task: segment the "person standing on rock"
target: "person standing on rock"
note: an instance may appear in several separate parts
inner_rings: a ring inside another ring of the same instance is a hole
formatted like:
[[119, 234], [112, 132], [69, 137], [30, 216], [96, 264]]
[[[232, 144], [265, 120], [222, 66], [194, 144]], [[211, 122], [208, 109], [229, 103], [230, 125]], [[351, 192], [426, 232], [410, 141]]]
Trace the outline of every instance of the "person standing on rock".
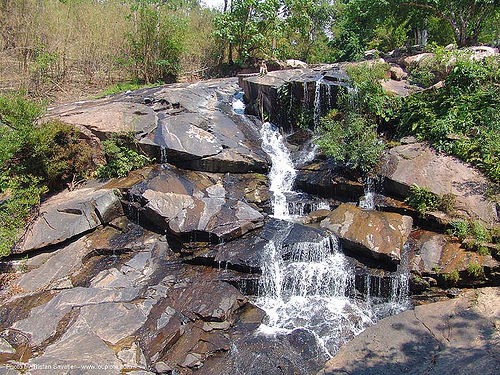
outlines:
[[260, 66], [260, 70], [259, 75], [262, 76], [266, 75], [268, 72], [267, 66], [264, 60], [262, 60]]

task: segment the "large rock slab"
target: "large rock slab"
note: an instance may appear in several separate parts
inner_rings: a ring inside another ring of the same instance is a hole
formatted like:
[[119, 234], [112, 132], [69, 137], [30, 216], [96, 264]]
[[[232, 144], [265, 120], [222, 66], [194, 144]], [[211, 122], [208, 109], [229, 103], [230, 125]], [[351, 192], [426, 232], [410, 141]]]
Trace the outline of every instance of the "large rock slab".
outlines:
[[259, 129], [262, 124], [254, 118], [242, 116], [234, 111], [232, 105], [236, 95], [240, 89], [235, 78], [229, 78], [182, 84], [174, 84], [122, 93], [96, 100], [70, 104], [51, 109], [45, 119], [56, 119], [93, 133], [102, 140], [118, 133], [133, 133], [141, 149], [159, 162], [167, 160], [171, 163], [189, 169], [226, 173], [257, 172], [266, 172], [268, 165], [267, 157], [260, 147]]
[[384, 261], [399, 263], [404, 245], [410, 233], [413, 221], [411, 217], [392, 213], [364, 210], [352, 205], [346, 204], [342, 204], [320, 223], [321, 227], [325, 228], [331, 231], [340, 238], [341, 242], [345, 249], [350, 250], [359, 254]]
[[385, 178], [384, 183], [387, 193], [402, 197], [408, 196], [411, 186], [416, 185], [426, 188], [433, 193], [438, 195], [453, 194], [456, 198], [455, 210], [457, 215], [461, 215], [470, 219], [478, 219], [491, 226], [498, 221], [498, 214], [496, 204], [487, 198], [487, 193], [490, 183], [486, 177], [474, 168], [454, 157], [438, 153], [426, 143], [415, 143], [395, 147], [386, 152], [381, 163], [380, 174]]
[[38, 214], [28, 226], [22, 241], [14, 249], [13, 253], [25, 253], [33, 250], [60, 243], [86, 233], [124, 214], [118, 192], [113, 189], [83, 188], [72, 191], [64, 191], [48, 199], [41, 204]]
[[308, 163], [298, 168], [295, 183], [296, 188], [308, 193], [318, 195], [327, 198], [341, 199], [351, 201], [358, 201], [364, 194], [364, 186], [362, 182], [355, 178], [355, 176], [350, 176], [330, 160], [322, 160]]
[[[412, 243], [409, 260], [410, 270], [421, 275], [430, 275], [431, 277], [438, 278], [444, 274], [449, 274], [452, 272], [458, 272], [461, 278], [457, 282], [458, 286], [470, 287], [489, 283], [490, 286], [499, 276], [500, 266], [500, 262], [490, 255], [481, 255], [474, 251], [470, 251], [466, 250], [461, 242], [444, 235], [424, 230], [419, 230], [411, 233], [411, 243]], [[468, 268], [472, 265], [483, 267], [483, 275], [468, 275]]]
[[131, 200], [140, 203], [137, 208], [140, 219], [148, 221], [159, 228], [165, 230], [185, 241], [193, 242], [202, 241], [224, 241], [233, 239], [262, 226], [264, 217], [260, 212], [243, 201], [236, 199], [230, 194], [231, 188], [224, 182], [224, 175], [209, 174], [201, 172], [188, 172], [171, 167], [152, 175], [149, 179], [132, 188], [129, 194]]
[[329, 235], [326, 231], [294, 223], [273, 219], [267, 221], [263, 228], [248, 234], [242, 238], [223, 244], [216, 246], [215, 251], [214, 261], [221, 266], [245, 272], [260, 273], [266, 256], [266, 246], [279, 238], [280, 246], [278, 250], [284, 259], [292, 258], [299, 251], [298, 246], [302, 245], [317, 244], [324, 240]]
[[342, 347], [335, 357], [328, 361], [318, 375], [338, 375], [342, 374], [361, 375], [423, 374], [434, 375], [477, 374], [493, 375], [498, 373], [498, 366], [500, 360], [498, 323], [500, 319], [500, 288], [479, 289], [469, 292], [457, 299], [418, 306], [413, 310], [383, 319]]
[[[217, 269], [183, 264], [168, 247], [162, 235], [148, 231], [124, 219], [122, 223], [114, 220], [113, 226], [101, 228], [68, 246], [56, 251], [43, 261], [28, 260], [30, 270], [12, 283], [13, 296], [4, 296], [0, 310], [0, 329], [5, 342], [0, 342], [4, 352], [0, 357], [1, 365], [11, 361], [35, 374], [61, 374], [61, 368], [68, 369], [69, 374], [114, 374], [127, 373], [150, 374], [149, 370], [187, 372], [230, 351], [234, 327], [237, 321], [242, 335], [253, 334], [263, 320], [264, 313], [249, 303], [248, 299], [226, 281], [230, 278], [237, 279], [238, 274], [226, 270], [222, 276]], [[24, 281], [23, 285], [41, 283], [36, 291], [20, 290], [19, 284]], [[61, 276], [70, 281], [63, 289], [52, 287]], [[71, 262], [67, 252], [72, 249], [78, 261], [67, 267], [63, 266], [65, 261]], [[250, 321], [242, 324], [240, 317], [244, 313], [251, 316]], [[48, 264], [57, 269], [52, 271], [44, 264]]]

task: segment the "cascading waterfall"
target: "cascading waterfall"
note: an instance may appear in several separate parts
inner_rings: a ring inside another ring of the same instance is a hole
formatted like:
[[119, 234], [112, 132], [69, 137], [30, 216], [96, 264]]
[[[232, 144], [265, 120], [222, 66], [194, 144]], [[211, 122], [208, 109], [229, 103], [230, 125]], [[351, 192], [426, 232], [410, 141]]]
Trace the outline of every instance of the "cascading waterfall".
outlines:
[[[373, 291], [371, 285], [367, 285], [364, 293], [366, 298], [355, 298], [359, 293], [356, 289], [356, 275], [354, 267], [345, 255], [341, 251], [338, 238], [334, 236], [329, 236], [318, 242], [303, 242], [295, 243], [284, 248], [283, 243], [293, 226], [294, 215], [302, 215], [306, 208], [300, 209], [300, 204], [287, 203], [287, 198], [297, 198], [298, 193], [293, 191], [296, 172], [290, 153], [278, 128], [267, 122], [261, 126], [262, 148], [269, 155], [272, 164], [269, 176], [274, 218], [285, 220], [286, 223], [265, 246], [263, 255], [262, 272], [259, 282], [259, 292], [255, 303], [267, 313], [267, 322], [261, 326], [260, 332], [266, 334], [287, 333], [299, 328], [307, 329], [315, 336], [319, 345], [327, 356], [333, 355], [342, 344], [358, 334], [381, 317], [407, 309], [408, 281], [407, 267], [399, 267], [398, 272], [390, 277], [390, 297], [382, 300], [382, 277], [365, 275], [366, 283], [370, 283], [372, 277], [377, 281], [378, 289]], [[328, 204], [318, 201], [317, 208], [329, 208]], [[232, 103], [236, 114], [240, 104]]]
[[371, 210], [375, 209], [375, 182], [373, 177], [369, 175], [366, 179], [364, 186], [364, 196], [360, 199], [359, 206], [360, 208], [365, 209], [371, 209]]
[[296, 175], [296, 171], [292, 162], [290, 153], [283, 141], [283, 137], [275, 126], [269, 122], [265, 122], [262, 126], [260, 132], [262, 139], [262, 149], [270, 156], [272, 166], [269, 174], [270, 186], [270, 190], [273, 194], [273, 201], [272, 201], [274, 217], [280, 219], [286, 219], [290, 217], [286, 195], [293, 193], [293, 186]]
[[319, 79], [315, 81], [315, 95], [314, 100], [313, 119], [314, 127], [316, 130], [319, 125], [321, 112], [321, 86], [322, 78], [319, 78]]

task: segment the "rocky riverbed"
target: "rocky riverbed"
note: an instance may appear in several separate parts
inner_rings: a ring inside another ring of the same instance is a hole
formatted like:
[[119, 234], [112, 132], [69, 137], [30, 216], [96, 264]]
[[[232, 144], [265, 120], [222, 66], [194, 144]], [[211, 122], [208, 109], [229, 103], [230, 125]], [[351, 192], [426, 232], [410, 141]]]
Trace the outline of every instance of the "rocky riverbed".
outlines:
[[[493, 374], [499, 362], [498, 297], [500, 263], [498, 258], [470, 251], [444, 231], [451, 218], [442, 212], [431, 212], [424, 217], [403, 202], [412, 184], [418, 184], [437, 194], [454, 194], [460, 216], [480, 220], [487, 226], [498, 225], [498, 206], [488, 198], [486, 178], [478, 171], [452, 157], [440, 155], [425, 144], [413, 140], [385, 151], [375, 186], [334, 164], [315, 150], [308, 132], [284, 129], [260, 121], [256, 101], [260, 102], [278, 126], [281, 121], [277, 89], [288, 83], [297, 100], [308, 104], [318, 116], [335, 105], [335, 93], [345, 86], [346, 77], [342, 65], [321, 68], [280, 71], [261, 76], [231, 78], [150, 88], [53, 108], [47, 116], [77, 126], [94, 148], [96, 158], [102, 157], [101, 142], [117, 132], [132, 132], [142, 150], [158, 161], [156, 165], [132, 172], [127, 178], [88, 182], [72, 191], [64, 191], [45, 200], [11, 257], [2, 263], [4, 271], [0, 310], [0, 372], [8, 374], [307, 374], [476, 373]], [[412, 307], [412, 303], [430, 302], [461, 294], [456, 288], [450, 288], [442, 275], [455, 270], [462, 276], [458, 287], [490, 287], [469, 292], [455, 300]], [[404, 88], [400, 96], [413, 89], [394, 66], [394, 78], [385, 85]], [[466, 269], [471, 262], [484, 268], [483, 274], [471, 278]]]

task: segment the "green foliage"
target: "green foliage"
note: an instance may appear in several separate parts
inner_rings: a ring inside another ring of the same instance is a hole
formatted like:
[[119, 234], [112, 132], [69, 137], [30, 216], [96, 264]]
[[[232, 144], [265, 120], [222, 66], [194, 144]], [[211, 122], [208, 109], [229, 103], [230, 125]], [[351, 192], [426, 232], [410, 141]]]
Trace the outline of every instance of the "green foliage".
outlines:
[[409, 79], [411, 83], [422, 87], [427, 88], [436, 83], [436, 75], [427, 67], [416, 67], [409, 70]]
[[489, 230], [483, 225], [478, 221], [475, 221], [470, 224], [470, 235], [476, 239], [478, 241], [485, 242], [489, 242], [491, 239], [491, 235]]
[[456, 197], [455, 195], [451, 194], [443, 194], [445, 195], [441, 196], [440, 202], [439, 209], [449, 215], [453, 215], [455, 213]]
[[464, 240], [469, 234], [469, 224], [468, 222], [464, 220], [454, 222], [450, 223], [451, 228], [448, 230], [448, 234], [458, 237], [460, 240]]
[[4, 196], [4, 200], [0, 200], [0, 257], [9, 255], [12, 248], [20, 236], [20, 230], [24, 227], [25, 221], [35, 205], [39, 204], [41, 196], [48, 191], [46, 186], [40, 185], [41, 179], [30, 175], [24, 175], [8, 178], [4, 174], [0, 176], [2, 185], [1, 191]]
[[102, 178], [125, 177], [131, 171], [142, 167], [152, 162], [147, 156], [139, 154], [130, 147], [135, 145], [133, 137], [126, 135], [122, 135], [120, 136], [115, 136], [110, 139], [103, 142], [104, 151], [107, 160], [107, 164], [99, 166], [96, 172], [97, 177]]
[[42, 107], [27, 100], [21, 95], [0, 95], [0, 252], [0, 256], [6, 256], [18, 238], [26, 219], [34, 207], [39, 203], [42, 196], [46, 192], [60, 188], [67, 181], [72, 178], [84, 176], [92, 168], [91, 161], [91, 151], [88, 145], [80, 140], [78, 131], [67, 125], [57, 122], [36, 123], [42, 112]]
[[497, 114], [500, 110], [500, 58], [489, 58], [482, 61], [473, 61], [466, 55], [458, 55], [455, 66], [446, 79], [444, 88], [437, 90], [431, 90], [409, 96], [404, 102], [400, 115], [400, 121], [398, 130], [400, 135], [416, 135], [420, 138], [431, 142], [433, 146], [439, 150], [456, 156], [478, 167], [494, 182], [500, 182], [500, 119]]
[[455, 284], [460, 280], [460, 276], [458, 270], [454, 270], [448, 273], [445, 273], [442, 275], [444, 280], [453, 284]]
[[410, 192], [408, 197], [406, 198], [406, 202], [412, 207], [416, 209], [419, 213], [423, 214], [427, 212], [437, 210], [441, 203], [441, 198], [434, 194], [424, 187], [420, 187], [415, 184], [410, 188]]
[[363, 63], [347, 68], [350, 79], [351, 88], [340, 95], [340, 109], [332, 111], [329, 115], [322, 119], [320, 131], [321, 135], [317, 142], [323, 151], [337, 161], [345, 163], [352, 168], [367, 172], [371, 171], [378, 163], [381, 154], [384, 148], [384, 143], [378, 136], [376, 131], [378, 123], [394, 116], [400, 104], [399, 99], [385, 93], [379, 81], [385, 77], [389, 68], [387, 64], [375, 64]]
[[174, 80], [180, 71], [180, 58], [183, 51], [183, 45], [184, 31], [187, 25], [186, 18], [173, 12], [176, 6], [175, 2], [164, 3], [156, 0], [141, 0], [136, 2], [130, 7], [133, 13], [130, 17], [134, 19], [134, 31], [127, 34], [130, 48], [130, 57], [136, 77], [147, 83], [160, 81], [168, 82]]
[[469, 263], [467, 267], [467, 271], [468, 275], [477, 278], [483, 276], [484, 276], [484, 270], [482, 266], [476, 263], [471, 263], [473, 262]]
[[125, 82], [117, 83], [111, 86], [106, 89], [100, 94], [95, 96], [95, 98], [101, 98], [110, 95], [131, 90], [135, 90], [145, 88], [158, 86], [164, 84], [164, 82], [160, 81], [153, 83], [146, 84], [142, 83], [137, 80], [133, 80], [130, 82]]
[[230, 8], [224, 13], [217, 15], [214, 20], [214, 36], [224, 51], [228, 48], [228, 59], [230, 63], [234, 61], [241, 64], [250, 62], [254, 59], [278, 58], [283, 59], [295, 58], [311, 62], [325, 62], [331, 60], [331, 55], [327, 47], [328, 38], [325, 32], [332, 22], [332, 7], [328, 1], [322, 0], [265, 0], [261, 1], [249, 0], [236, 0], [231, 2]]
[[400, 106], [401, 102], [400, 98], [386, 93], [379, 81], [385, 78], [390, 67], [388, 64], [382, 63], [368, 64], [370, 63], [361, 63], [347, 68], [347, 72], [350, 78], [353, 89], [344, 100], [343, 106], [346, 109], [360, 113], [374, 120], [378, 118], [388, 120], [394, 116]]
[[384, 148], [383, 142], [378, 137], [376, 133], [376, 125], [357, 113], [348, 113], [342, 119], [338, 119], [327, 116], [321, 120], [321, 130], [323, 134], [318, 140], [317, 143], [326, 154], [332, 157], [335, 161], [345, 163], [353, 169], [359, 169], [365, 172], [369, 171], [375, 167], [379, 161], [380, 155]]

